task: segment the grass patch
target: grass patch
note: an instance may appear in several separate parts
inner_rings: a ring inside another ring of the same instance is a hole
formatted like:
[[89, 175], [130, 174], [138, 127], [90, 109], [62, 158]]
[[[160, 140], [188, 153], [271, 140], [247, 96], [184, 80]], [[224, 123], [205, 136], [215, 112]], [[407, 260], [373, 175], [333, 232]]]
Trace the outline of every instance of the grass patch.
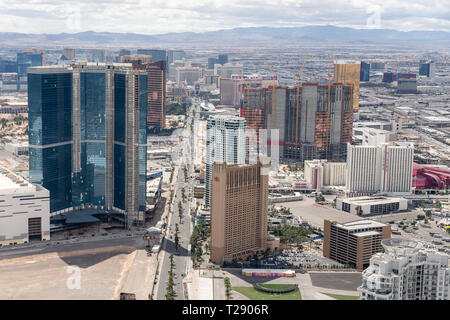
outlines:
[[321, 292], [323, 294], [331, 297], [337, 300], [359, 300], [359, 296], [351, 296], [345, 295], [333, 294]]
[[262, 287], [269, 289], [282, 289], [282, 290], [290, 288], [294, 286], [291, 284], [258, 284]]
[[281, 294], [271, 294], [263, 292], [257, 290], [252, 287], [232, 287], [233, 290], [238, 292], [249, 298], [251, 300], [301, 300], [301, 295], [299, 289], [296, 289], [295, 291], [287, 293]]

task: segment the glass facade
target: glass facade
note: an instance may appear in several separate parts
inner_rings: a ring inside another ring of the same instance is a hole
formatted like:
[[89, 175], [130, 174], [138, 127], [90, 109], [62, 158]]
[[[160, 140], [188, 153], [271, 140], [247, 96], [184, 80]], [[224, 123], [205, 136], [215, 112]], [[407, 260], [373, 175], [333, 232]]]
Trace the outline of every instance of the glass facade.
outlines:
[[45, 145], [72, 141], [72, 74], [68, 71], [67, 73], [41, 74], [30, 74], [28, 78], [29, 119], [29, 143], [33, 145]]
[[[41, 73], [33, 69], [28, 78], [29, 116], [29, 136], [30, 152], [29, 165], [30, 181], [43, 186], [50, 191], [50, 212], [86, 205], [106, 206], [106, 177], [113, 175], [113, 207], [126, 210], [126, 97], [127, 77], [123, 71], [114, 72], [113, 103], [114, 123], [112, 172], [106, 172], [106, 74], [100, 70], [81, 71], [79, 89], [80, 115], [79, 119], [80, 141], [80, 172], [72, 172], [73, 144], [73, 130], [77, 130], [72, 123], [73, 112], [72, 103], [72, 70], [62, 68], [63, 72], [57, 71], [53, 73], [44, 68]], [[147, 74], [134, 75], [139, 87], [138, 95], [139, 101], [139, 193], [138, 198], [139, 210], [145, 210], [146, 200], [146, 156]]]
[[105, 115], [106, 107], [105, 102], [106, 90], [105, 73], [84, 72], [80, 74], [80, 122], [81, 144], [81, 172], [74, 174], [73, 185], [73, 200], [74, 206], [86, 205], [105, 206], [106, 161], [105, 154]]
[[145, 146], [147, 143], [146, 127], [147, 111], [147, 75], [139, 75], [139, 103], [140, 107], [139, 120], [139, 145], [140, 143], [139, 152], [139, 211], [145, 211], [146, 207], [146, 169], [147, 165], [146, 161], [147, 157], [147, 147]]
[[125, 143], [126, 127], [126, 74], [115, 74], [114, 81], [114, 206], [125, 211], [125, 179], [126, 175], [125, 168], [126, 157], [125, 153], [126, 147], [116, 142]]
[[120, 209], [125, 210], [125, 152], [125, 146], [120, 145], [115, 143], [114, 148], [114, 206]]
[[29, 67], [38, 66], [42, 66], [42, 62], [43, 58], [41, 53], [23, 52], [19, 52], [21, 53], [17, 53], [17, 69], [18, 75], [19, 77], [23, 77], [27, 76], [27, 68]]
[[80, 74], [80, 116], [81, 136], [81, 140], [105, 140], [105, 97], [106, 93], [105, 86], [105, 73], [98, 73], [86, 72]]
[[72, 76], [71, 72], [61, 73], [28, 74], [29, 116], [29, 130], [30, 160], [29, 164], [30, 182], [39, 184], [50, 191], [50, 211], [62, 210], [72, 206], [71, 160], [72, 148], [71, 142], [72, 136]]

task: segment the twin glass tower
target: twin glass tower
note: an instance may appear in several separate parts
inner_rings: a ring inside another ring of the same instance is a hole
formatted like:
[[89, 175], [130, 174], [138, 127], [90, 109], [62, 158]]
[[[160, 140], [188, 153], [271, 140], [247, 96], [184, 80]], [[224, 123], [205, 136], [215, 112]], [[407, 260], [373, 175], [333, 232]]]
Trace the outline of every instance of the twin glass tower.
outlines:
[[50, 212], [54, 214], [61, 212], [86, 208], [95, 208], [125, 213], [127, 225], [144, 221], [146, 193], [146, 157], [147, 73], [132, 70], [131, 64], [78, 63], [68, 66], [56, 66], [34, 67], [28, 69], [29, 136], [30, 157], [29, 161], [30, 181], [41, 185], [50, 191]]

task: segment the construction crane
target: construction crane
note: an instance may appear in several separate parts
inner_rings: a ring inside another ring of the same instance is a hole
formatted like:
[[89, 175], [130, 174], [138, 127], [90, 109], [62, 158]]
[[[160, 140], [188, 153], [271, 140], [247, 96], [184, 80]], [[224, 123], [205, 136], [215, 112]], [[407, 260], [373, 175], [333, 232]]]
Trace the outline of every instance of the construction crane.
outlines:
[[247, 81], [241, 71], [239, 69], [239, 73], [246, 86], [247, 94], [247, 108], [250, 108], [250, 102], [249, 91], [250, 87]]
[[270, 72], [272, 73], [273, 81], [272, 99], [271, 114], [271, 129], [273, 129], [274, 125], [274, 109], [275, 99], [276, 81], [276, 75], [273, 71], [270, 65], [266, 59], [264, 59], [265, 62], [268, 67]]
[[298, 126], [299, 110], [300, 86], [301, 75], [306, 62], [308, 58], [308, 56], [307, 54], [303, 61], [302, 65], [300, 69], [297, 73], [297, 90], [296, 109], [296, 124], [295, 133], [296, 137], [295, 141], [296, 143], [296, 147], [298, 147], [299, 146], [298, 141]]
[[334, 64], [334, 57], [335, 56], [331, 55], [331, 60], [328, 72], [328, 101], [327, 105], [326, 122], [326, 126], [325, 133], [326, 131], [325, 150], [325, 159], [328, 159], [329, 137], [331, 128], [330, 114], [331, 104], [330, 98], [331, 99], [330, 94], [331, 96], [331, 68]]

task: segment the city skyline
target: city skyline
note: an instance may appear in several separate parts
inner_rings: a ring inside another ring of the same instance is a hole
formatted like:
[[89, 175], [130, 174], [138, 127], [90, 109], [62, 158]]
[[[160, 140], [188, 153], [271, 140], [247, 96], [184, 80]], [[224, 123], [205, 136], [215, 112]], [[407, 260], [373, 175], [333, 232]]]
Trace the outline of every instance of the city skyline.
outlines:
[[[364, 1], [342, 0], [334, 1], [328, 0], [317, 3], [311, 0], [295, 1], [253, 1], [244, 3], [234, 0], [225, 2], [220, 0], [212, 1], [156, 1], [146, 0], [108, 1], [104, 0], [59, 2], [54, 0], [41, 1], [15, 1], [0, 1], [0, 29], [7, 32], [44, 33], [76, 32], [92, 30], [98, 32], [130, 32], [148, 34], [191, 31], [195, 32], [210, 31], [240, 27], [260, 27], [264, 26], [277, 27], [315, 25], [332, 25], [344, 27], [376, 29], [392, 29], [404, 31], [421, 30], [431, 30], [450, 31], [449, 10], [445, 0], [435, 1], [433, 7], [423, 0], [405, 1], [388, 1], [370, 0]], [[322, 8], [333, 8], [327, 11]], [[142, 10], [135, 10], [138, 6]], [[150, 22], [148, 16], [152, 16]]]

